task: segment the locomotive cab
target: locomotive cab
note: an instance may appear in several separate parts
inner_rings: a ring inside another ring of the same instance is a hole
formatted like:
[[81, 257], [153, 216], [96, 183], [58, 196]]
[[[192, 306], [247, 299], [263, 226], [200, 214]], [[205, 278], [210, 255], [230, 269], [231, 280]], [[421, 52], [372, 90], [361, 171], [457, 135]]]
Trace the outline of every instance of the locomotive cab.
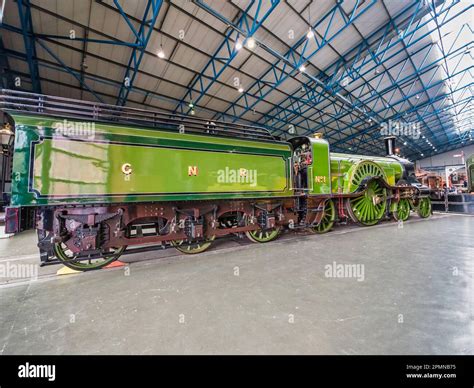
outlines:
[[311, 144], [308, 137], [300, 137], [289, 140], [293, 146], [293, 153], [291, 163], [292, 167], [293, 179], [293, 186], [295, 190], [302, 191], [308, 191], [309, 186], [309, 182], [308, 180], [309, 176], [308, 171], [311, 168], [313, 160], [313, 156]]
[[314, 195], [321, 194], [331, 194], [331, 187], [329, 153], [329, 144], [326, 140], [321, 138], [319, 134], [316, 134], [315, 137], [296, 137], [289, 140], [293, 147], [292, 167], [293, 175], [293, 183], [295, 190], [309, 193]]

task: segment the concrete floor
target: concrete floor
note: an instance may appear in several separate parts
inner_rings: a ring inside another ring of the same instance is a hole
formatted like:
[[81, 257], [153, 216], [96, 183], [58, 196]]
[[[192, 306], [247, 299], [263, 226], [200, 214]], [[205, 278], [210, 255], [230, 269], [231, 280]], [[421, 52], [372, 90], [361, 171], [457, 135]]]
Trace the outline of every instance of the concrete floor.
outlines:
[[[473, 287], [474, 259], [474, 216], [439, 214], [424, 221], [415, 215], [399, 229], [397, 223], [386, 223], [370, 228], [342, 226], [325, 235], [307, 235], [288, 233], [275, 242], [260, 245], [237, 241], [216, 243], [214, 249], [197, 256], [182, 256], [171, 250], [126, 257], [131, 263], [127, 269], [119, 268], [59, 277], [52, 275], [59, 266], [41, 268], [38, 280], [4, 279], [0, 289], [0, 354], [474, 354]], [[0, 241], [0, 265], [13, 260], [22, 263], [35, 262], [34, 234], [29, 234]], [[326, 266], [336, 264], [363, 264], [364, 277], [330, 278]]]

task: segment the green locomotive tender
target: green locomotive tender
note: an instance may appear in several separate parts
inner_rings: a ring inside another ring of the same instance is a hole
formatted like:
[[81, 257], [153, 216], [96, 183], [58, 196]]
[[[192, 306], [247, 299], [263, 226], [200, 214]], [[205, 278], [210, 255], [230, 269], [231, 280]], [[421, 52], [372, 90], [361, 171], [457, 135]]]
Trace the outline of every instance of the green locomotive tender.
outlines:
[[284, 142], [261, 128], [168, 114], [6, 90], [1, 90], [0, 108], [6, 113], [14, 132], [11, 199], [6, 211], [6, 231], [12, 233], [32, 228], [37, 228], [41, 258], [44, 264], [60, 262], [74, 269], [87, 270], [100, 268], [117, 259], [126, 250], [135, 252], [151, 246], [173, 246], [183, 253], [197, 253], [206, 250], [215, 238], [231, 234], [244, 234], [254, 242], [266, 242], [275, 239], [283, 228], [304, 228], [319, 233], [329, 232], [336, 220], [348, 218], [362, 225], [373, 225], [391, 215], [398, 220], [406, 220], [414, 209], [423, 218], [432, 214], [429, 196], [407, 183], [409, 175], [414, 173], [412, 163], [394, 156], [374, 157], [330, 153], [329, 142], [319, 137], [296, 137]]

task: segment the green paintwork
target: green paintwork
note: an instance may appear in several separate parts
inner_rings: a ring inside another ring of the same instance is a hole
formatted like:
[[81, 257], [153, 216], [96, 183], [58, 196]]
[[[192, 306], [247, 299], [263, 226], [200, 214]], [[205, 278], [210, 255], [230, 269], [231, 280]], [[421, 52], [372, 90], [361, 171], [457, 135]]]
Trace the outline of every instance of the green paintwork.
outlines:
[[383, 178], [391, 185], [395, 185], [398, 180], [402, 177], [403, 171], [402, 165], [397, 161], [388, 157], [375, 157], [360, 155], [354, 155], [335, 153], [331, 153], [330, 161], [331, 171], [331, 177], [332, 193], [348, 193], [353, 192], [356, 188], [350, 181], [351, 176], [357, 164], [362, 161], [373, 161], [382, 169], [385, 176]]
[[402, 177], [403, 171], [402, 165], [394, 159], [387, 157], [376, 157], [360, 155], [353, 155], [337, 153], [330, 153], [330, 147], [328, 143], [325, 139], [307, 137], [312, 147], [312, 164], [308, 166], [309, 190], [309, 195], [324, 195], [334, 193], [351, 193], [357, 189], [350, 181], [351, 176], [357, 164], [362, 161], [372, 161], [378, 164], [383, 172], [383, 178], [391, 185], [395, 185], [398, 180]]
[[406, 198], [402, 198], [397, 202], [392, 203], [392, 213], [395, 219], [399, 221], [405, 221], [409, 218], [411, 209], [410, 201]]
[[467, 158], [466, 163], [466, 168], [468, 179], [468, 192], [474, 192], [474, 153]]
[[[99, 123], [89, 123], [76, 120], [67, 122], [90, 130], [79, 135], [61, 132], [57, 124], [66, 124], [62, 118], [57, 118], [12, 114], [16, 125], [13, 166], [11, 206], [58, 205], [72, 203], [92, 204], [99, 203], [125, 203], [211, 199], [289, 197], [293, 195], [290, 164], [292, 151], [290, 143], [249, 140], [181, 133], [165, 128], [160, 129]], [[308, 138], [312, 144], [313, 159], [308, 171], [310, 195], [327, 195], [333, 193], [349, 193], [356, 189], [350, 183], [350, 177], [356, 165], [362, 160], [369, 160], [378, 164], [384, 171], [384, 179], [393, 186], [402, 176], [402, 166], [395, 159], [333, 153], [329, 154], [329, 144], [325, 139]], [[129, 165], [133, 172], [127, 176], [122, 169], [125, 165]]]
[[385, 170], [377, 163], [374, 162], [374, 161], [361, 159], [354, 163], [349, 170], [344, 185], [344, 192], [352, 192], [356, 191], [367, 177], [378, 177], [382, 178], [386, 182], [388, 182], [388, 177]]
[[[378, 223], [383, 216], [386, 208], [386, 189], [381, 186], [378, 181], [372, 180], [367, 184], [367, 188], [361, 196], [348, 199], [348, 205], [350, 208], [351, 217], [357, 222], [363, 225], [369, 226]], [[387, 182], [387, 177], [381, 166], [373, 161], [360, 159], [349, 169], [348, 178], [345, 183], [345, 188], [346, 192], [352, 192], [356, 191], [367, 177], [379, 177]]]
[[176, 249], [182, 253], [187, 254], [195, 254], [203, 252], [209, 248], [214, 240], [215, 240], [215, 236], [211, 236], [213, 237], [206, 241], [198, 241], [180, 240], [176, 240], [171, 243]]
[[62, 243], [56, 243], [53, 247], [56, 257], [66, 266], [74, 270], [81, 271], [86, 271], [98, 269], [102, 268], [106, 266], [119, 258], [125, 250], [127, 248], [124, 246], [117, 248], [112, 248], [109, 253], [105, 256], [100, 258], [94, 259], [80, 259], [74, 254]]
[[[387, 194], [385, 188], [381, 187], [378, 181], [372, 180], [367, 185], [366, 191], [360, 196], [348, 199], [348, 205], [353, 219], [362, 225], [369, 226], [374, 225], [380, 221], [385, 213], [387, 201], [386, 200]], [[374, 202], [375, 198], [379, 200], [379, 202]]]
[[[13, 167], [12, 206], [20, 206], [75, 203], [164, 201], [205, 199], [280, 197], [293, 195], [289, 184], [289, 160], [292, 148], [287, 143], [254, 141], [180, 133], [95, 123], [94, 132], [80, 138], [65, 136], [56, 130], [56, 123], [62, 121], [48, 118], [15, 115], [16, 124], [15, 149]], [[121, 171], [124, 164], [130, 164], [133, 173], [128, 176]], [[30, 153], [34, 154], [32, 166], [32, 182], [29, 183]], [[197, 169], [197, 174], [189, 173], [189, 167]], [[247, 174], [247, 179], [240, 174]]]
[[329, 232], [333, 226], [336, 218], [336, 209], [333, 200], [327, 199], [324, 204], [324, 214], [319, 224], [315, 227], [313, 229], [314, 232], [321, 234]]
[[324, 194], [331, 194], [331, 188], [329, 162], [330, 158], [329, 145], [327, 141], [323, 139], [313, 138], [309, 138], [312, 148], [313, 157], [312, 164], [308, 169], [308, 176], [310, 180], [309, 185], [309, 193], [313, 195]]
[[246, 232], [246, 236], [252, 241], [254, 242], [261, 243], [269, 242], [274, 240], [279, 236], [281, 229], [281, 227], [277, 227], [272, 229], [260, 230], [250, 231]]
[[431, 207], [432, 209], [431, 201], [429, 197], [423, 197], [425, 198], [421, 198], [419, 202], [417, 211], [419, 216], [422, 218], [426, 218], [430, 216], [431, 214]]

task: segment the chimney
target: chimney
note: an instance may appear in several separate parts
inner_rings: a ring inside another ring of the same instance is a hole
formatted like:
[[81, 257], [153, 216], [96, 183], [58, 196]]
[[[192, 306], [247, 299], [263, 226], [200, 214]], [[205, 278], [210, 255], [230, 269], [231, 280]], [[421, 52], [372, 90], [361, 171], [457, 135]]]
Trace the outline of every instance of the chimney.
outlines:
[[394, 136], [390, 136], [384, 138], [386, 153], [387, 156], [394, 155], [395, 153], [395, 141], [396, 137]]

